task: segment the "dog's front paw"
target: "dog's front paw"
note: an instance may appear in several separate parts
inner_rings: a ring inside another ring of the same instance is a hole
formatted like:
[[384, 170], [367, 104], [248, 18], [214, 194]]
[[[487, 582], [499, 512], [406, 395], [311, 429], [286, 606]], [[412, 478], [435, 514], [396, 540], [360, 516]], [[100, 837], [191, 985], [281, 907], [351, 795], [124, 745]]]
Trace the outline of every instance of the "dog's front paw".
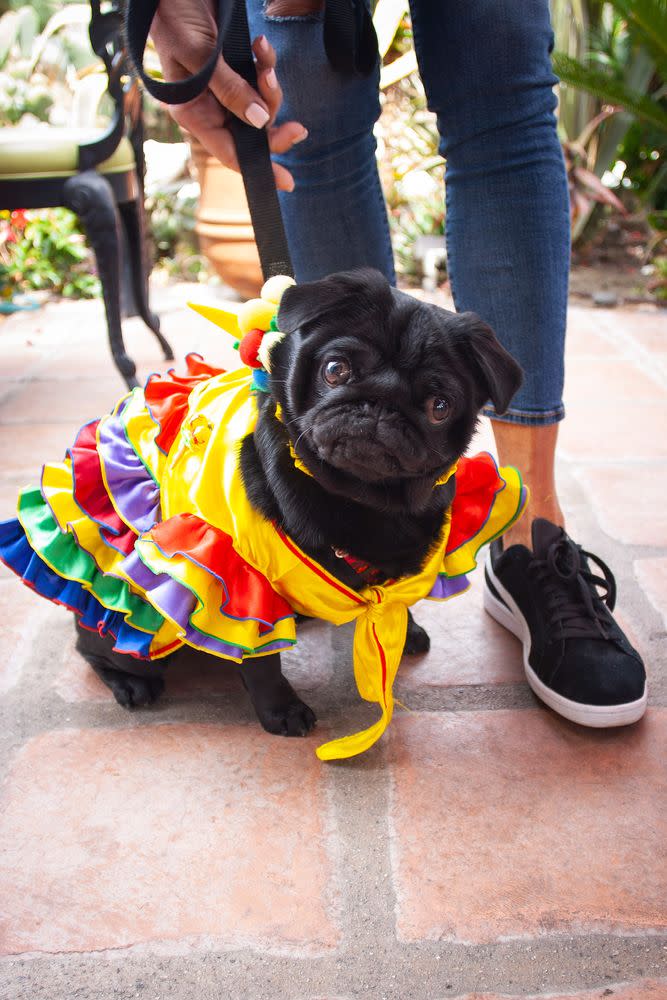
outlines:
[[278, 736], [307, 736], [317, 721], [317, 717], [311, 708], [302, 701], [292, 686], [285, 680], [285, 687], [279, 692], [273, 692], [276, 696], [270, 704], [255, 705], [255, 710], [258, 718], [267, 733], [274, 733]]
[[164, 690], [164, 681], [162, 677], [152, 676], [139, 676], [126, 673], [110, 668], [90, 663], [98, 675], [111, 690], [116, 700], [122, 707], [129, 709], [146, 707], [154, 703]]
[[403, 653], [410, 655], [423, 654], [429, 651], [430, 647], [430, 638], [424, 628], [415, 622], [411, 615], [408, 617], [408, 624]]
[[312, 730], [316, 722], [316, 717], [312, 710], [301, 700], [281, 671], [279, 653], [250, 660], [239, 669], [241, 679], [250, 696], [259, 721], [265, 730], [273, 734], [288, 736], [305, 736]]

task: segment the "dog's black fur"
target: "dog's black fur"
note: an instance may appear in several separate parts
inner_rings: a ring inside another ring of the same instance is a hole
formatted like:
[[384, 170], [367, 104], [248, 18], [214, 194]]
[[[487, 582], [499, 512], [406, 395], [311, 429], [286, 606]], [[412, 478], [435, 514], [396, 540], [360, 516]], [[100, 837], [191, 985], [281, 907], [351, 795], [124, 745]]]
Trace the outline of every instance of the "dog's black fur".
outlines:
[[[262, 514], [279, 525], [306, 552], [349, 587], [359, 590], [369, 582], [369, 572], [377, 582], [417, 573], [440, 535], [443, 517], [454, 496], [454, 479], [434, 488], [434, 483], [467, 450], [480, 410], [488, 398], [502, 414], [521, 382], [520, 367], [498, 342], [490, 328], [472, 313], [454, 314], [394, 290], [380, 273], [365, 269], [286, 289], [278, 313], [278, 328], [287, 335], [271, 351], [271, 393], [258, 397], [259, 415], [255, 432], [242, 443], [241, 470], [249, 500]], [[247, 661], [239, 670], [264, 729], [286, 735], [303, 735], [313, 727], [316, 718], [281, 674], [279, 653]], [[162, 668], [111, 652], [110, 641], [79, 629], [78, 648], [126, 708], [150, 704], [163, 689]], [[409, 617], [406, 652], [425, 652], [429, 644], [427, 633]], [[335, 552], [347, 552], [373, 569], [361, 575]], [[289, 443], [312, 476], [296, 469]]]

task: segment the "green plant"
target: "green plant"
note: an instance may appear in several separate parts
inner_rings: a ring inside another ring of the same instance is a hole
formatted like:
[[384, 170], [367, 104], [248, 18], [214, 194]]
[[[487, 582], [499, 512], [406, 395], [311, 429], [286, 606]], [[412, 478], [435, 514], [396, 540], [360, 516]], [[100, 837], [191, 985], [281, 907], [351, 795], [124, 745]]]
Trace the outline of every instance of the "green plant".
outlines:
[[623, 184], [637, 194], [641, 202], [650, 210], [667, 210], [667, 158], [664, 154], [664, 137], [659, 130], [636, 121], [631, 124], [618, 148], [618, 159], [625, 164]]
[[603, 111], [586, 126], [580, 136], [574, 141], [563, 140], [562, 145], [567, 174], [570, 200], [573, 240], [577, 238], [586, 224], [595, 205], [601, 204], [610, 206], [622, 214], [626, 214], [626, 210], [622, 202], [617, 197], [588, 166], [591, 158], [587, 148], [595, 138], [598, 127], [612, 114], [613, 110]]
[[[12, 126], [36, 120], [62, 124], [67, 120], [67, 108], [73, 101], [74, 88], [98, 65], [88, 38], [90, 7], [84, 3], [63, 4], [52, 0], [42, 0], [34, 5], [5, 4], [0, 21], [0, 126]], [[16, 292], [45, 291], [69, 297], [92, 297], [100, 295], [100, 283], [92, 268], [92, 257], [75, 215], [62, 208], [40, 211], [0, 213], [0, 287], [4, 296], [13, 296]]]
[[667, 302], [667, 210], [650, 212], [648, 220], [652, 232], [652, 236], [646, 251], [645, 259], [650, 262], [649, 268], [652, 272], [647, 283], [648, 289], [661, 301]]
[[648, 283], [648, 288], [660, 301], [667, 302], [667, 254], [662, 254], [654, 258], [654, 274]]
[[415, 242], [422, 236], [444, 236], [443, 160], [438, 151], [439, 137], [434, 115], [428, 111], [423, 87], [417, 73], [417, 63], [414, 48], [408, 0], [378, 0], [373, 17], [382, 63], [380, 79], [383, 103], [383, 114], [375, 129], [378, 146], [378, 159], [388, 210], [391, 235], [397, 272], [406, 280], [417, 280], [420, 276], [415, 254]]
[[445, 211], [443, 189], [444, 162], [438, 151], [439, 136], [434, 115], [428, 111], [422, 84], [418, 77], [410, 75], [393, 84], [385, 91], [383, 114], [376, 129], [380, 170], [389, 213], [389, 219], [397, 270], [402, 277], [412, 281], [419, 276], [417, 264], [414, 258], [414, 244], [420, 235], [444, 236]]
[[46, 290], [62, 296], [74, 298], [90, 298], [100, 296], [100, 281], [92, 271], [92, 258], [79, 227], [77, 217], [66, 208], [35, 211], [0, 213], [0, 294], [6, 297], [18, 292], [38, 291]]
[[667, 168], [665, 164], [665, 140], [667, 136], [667, 108], [665, 104], [667, 73], [667, 0], [555, 0], [553, 14], [558, 49], [553, 57], [554, 68], [561, 81], [559, 122], [568, 169], [573, 208], [573, 241], [581, 237], [597, 201], [613, 205], [616, 199], [599, 180], [614, 168], [615, 183], [635, 192], [645, 205], [659, 207], [667, 195]]
[[60, 9], [60, 5], [53, 4], [55, 10], [42, 28], [39, 15], [32, 6], [23, 6], [8, 10], [0, 18], [0, 126], [15, 125], [27, 117], [40, 121], [51, 121], [54, 114], [59, 118], [58, 124], [62, 124], [66, 108], [73, 104], [73, 91], [82, 77], [91, 72], [97, 62], [91, 48], [87, 33], [90, 11], [88, 4], [72, 3]]
[[[617, 113], [602, 127], [600, 140], [594, 151], [595, 161], [588, 166], [600, 177], [614, 161], [618, 147], [634, 119], [658, 131], [661, 136], [663, 150], [667, 131], [667, 0], [609, 0], [595, 5], [597, 16], [596, 29], [590, 28], [585, 38], [585, 51], [576, 54], [566, 51], [557, 51], [553, 57], [554, 70], [566, 86], [562, 99], [565, 109], [561, 119], [566, 127], [572, 127], [567, 115], [568, 88], [574, 88], [598, 100], [596, 109], [611, 108]], [[568, 138], [572, 139], [576, 133], [568, 131]]]
[[80, 4], [82, 0], [34, 0], [30, 5], [26, 5], [22, 0], [0, 0], [0, 16], [9, 13], [23, 13], [26, 9], [30, 10], [36, 25], [36, 32], [41, 32], [53, 15], [70, 5]]
[[200, 281], [207, 277], [206, 260], [199, 254], [197, 238], [195, 234], [195, 215], [199, 194], [198, 185], [180, 180], [161, 190], [151, 192], [145, 201], [149, 232], [153, 248], [153, 258], [155, 265], [165, 271], [169, 277]]

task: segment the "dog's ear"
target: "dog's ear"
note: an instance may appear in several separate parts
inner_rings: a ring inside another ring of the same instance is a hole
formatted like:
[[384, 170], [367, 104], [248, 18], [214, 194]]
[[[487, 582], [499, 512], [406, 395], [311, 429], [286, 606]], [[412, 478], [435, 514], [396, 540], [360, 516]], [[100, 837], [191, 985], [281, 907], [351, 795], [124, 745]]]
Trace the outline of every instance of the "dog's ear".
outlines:
[[481, 386], [486, 399], [491, 400], [497, 413], [502, 414], [506, 411], [513, 396], [522, 383], [523, 375], [521, 367], [497, 339], [492, 329], [473, 312], [465, 312], [458, 317], [462, 325], [461, 334], [461, 342], [477, 376], [481, 381]]
[[337, 273], [321, 280], [290, 286], [284, 292], [277, 315], [278, 328], [283, 332], [290, 333], [307, 323], [331, 313], [342, 319], [348, 319], [350, 312], [367, 312], [391, 308], [391, 288], [385, 277], [375, 269], [365, 268], [353, 271]]

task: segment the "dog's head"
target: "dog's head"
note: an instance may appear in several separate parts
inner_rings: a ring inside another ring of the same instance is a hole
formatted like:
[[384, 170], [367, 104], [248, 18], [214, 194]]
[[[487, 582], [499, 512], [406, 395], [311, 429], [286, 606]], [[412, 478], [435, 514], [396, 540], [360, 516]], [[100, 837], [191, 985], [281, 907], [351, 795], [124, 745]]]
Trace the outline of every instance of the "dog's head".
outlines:
[[490, 399], [501, 414], [521, 383], [521, 369], [501, 346], [488, 326], [472, 313], [456, 314], [419, 301], [392, 288], [379, 271], [365, 270], [336, 274], [323, 280], [292, 286], [285, 291], [278, 314], [278, 328], [287, 335], [271, 351], [271, 392], [281, 406], [283, 422], [298, 456], [326, 490], [369, 504], [417, 512], [426, 509], [435, 483], [465, 451], [473, 434], [480, 408]]

